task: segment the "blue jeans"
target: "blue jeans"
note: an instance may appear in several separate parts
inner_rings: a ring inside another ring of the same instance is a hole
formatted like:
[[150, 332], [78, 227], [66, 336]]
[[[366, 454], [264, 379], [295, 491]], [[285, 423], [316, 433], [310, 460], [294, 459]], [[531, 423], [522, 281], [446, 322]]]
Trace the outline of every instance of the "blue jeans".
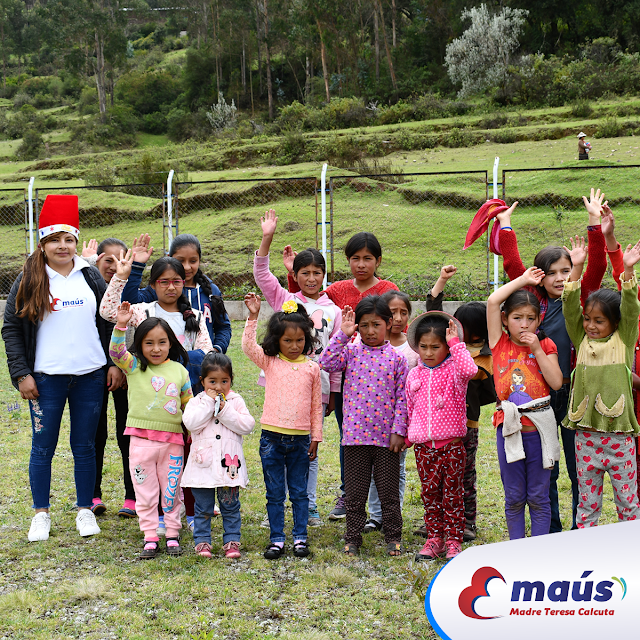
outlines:
[[[372, 475], [368, 496], [369, 510], [369, 517], [379, 523], [382, 523], [382, 509], [376, 486]], [[399, 485], [400, 505], [402, 509], [406, 482], [406, 458], [408, 449], [406, 449], [400, 453], [400, 481]]]
[[195, 502], [194, 533], [194, 541], [196, 545], [203, 542], [211, 543], [211, 521], [214, 511], [216, 490], [223, 523], [223, 544], [233, 541], [240, 542], [241, 528], [241, 521], [239, 493], [239, 487], [219, 487], [217, 488], [191, 488]]
[[259, 452], [261, 458], [266, 489], [267, 507], [271, 532], [270, 539], [272, 543], [285, 541], [284, 522], [285, 478], [287, 483], [293, 514], [293, 528], [292, 535], [294, 540], [306, 540], [309, 503], [307, 492], [309, 469], [308, 449], [311, 441], [310, 435], [293, 436], [281, 434], [262, 429]]
[[[576, 516], [578, 501], [578, 484], [575, 453], [575, 431], [561, 426], [562, 421], [567, 414], [570, 385], [565, 383], [558, 391], [551, 390], [551, 404], [557, 424], [560, 425], [560, 433], [567, 471], [571, 482], [572, 498], [572, 529], [577, 529], [576, 522]], [[557, 482], [559, 475], [559, 463], [556, 462], [551, 474], [550, 487], [551, 520], [550, 533], [562, 531], [559, 508], [559, 500]]]
[[68, 399], [70, 418], [70, 446], [73, 454], [77, 504], [78, 508], [88, 508], [92, 506], [93, 491], [96, 477], [95, 438], [102, 407], [106, 375], [102, 368], [84, 375], [51, 375], [40, 373], [33, 373], [40, 397], [29, 402], [32, 425], [32, 445], [29, 466], [29, 475], [34, 509], [45, 509], [50, 507], [51, 463], [57, 446], [64, 407]]
[[[307, 488], [307, 494], [309, 501], [309, 512], [317, 510], [317, 483], [319, 468], [319, 457], [317, 454], [316, 457], [313, 461], [309, 463], [309, 470]], [[285, 477], [285, 497], [288, 492], [288, 487]]]

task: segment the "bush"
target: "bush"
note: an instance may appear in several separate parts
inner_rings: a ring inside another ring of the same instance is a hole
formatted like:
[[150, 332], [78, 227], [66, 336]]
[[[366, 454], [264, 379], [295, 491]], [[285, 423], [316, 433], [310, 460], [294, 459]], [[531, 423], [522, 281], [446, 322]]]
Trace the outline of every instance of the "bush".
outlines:
[[302, 133], [297, 130], [291, 130], [286, 132], [278, 147], [277, 151], [274, 158], [274, 162], [279, 165], [286, 165], [301, 161], [306, 151], [306, 141]]
[[121, 101], [129, 105], [140, 114], [148, 114], [160, 111], [160, 106], [174, 103], [181, 93], [181, 87], [179, 81], [165, 71], [146, 71], [144, 72], [134, 72], [127, 74], [120, 79], [116, 87], [116, 97]]
[[211, 132], [211, 127], [203, 110], [192, 113], [182, 109], [174, 108], [167, 115], [167, 132], [171, 140], [177, 142], [181, 142], [191, 138], [202, 140], [210, 136]]
[[13, 99], [14, 108], [19, 109], [25, 105], [29, 105], [33, 103], [32, 97], [26, 92], [21, 91], [15, 95]]
[[589, 100], [585, 99], [577, 99], [571, 106], [570, 111], [571, 115], [577, 118], [585, 118], [591, 116], [593, 113], [593, 109]]
[[139, 123], [135, 114], [131, 108], [125, 105], [116, 105], [108, 111], [104, 120], [98, 115], [86, 120], [79, 121], [71, 127], [71, 136], [74, 141], [80, 141], [96, 147], [118, 148], [135, 146], [136, 142], [135, 134]]
[[207, 120], [213, 129], [218, 132], [229, 128], [234, 128], [237, 123], [237, 108], [234, 99], [229, 105], [225, 100], [222, 92], [218, 92], [218, 102], [213, 104], [206, 113]]
[[33, 129], [29, 129], [25, 133], [21, 144], [16, 151], [16, 157], [22, 160], [31, 160], [36, 159], [41, 156], [44, 149], [44, 141], [40, 133]]
[[141, 120], [141, 127], [142, 131], [152, 134], [163, 134], [167, 132], [168, 124], [166, 115], [159, 112], [144, 114]]
[[335, 166], [344, 168], [353, 166], [363, 155], [363, 150], [361, 149], [359, 140], [351, 135], [335, 135], [324, 140], [319, 149], [318, 155], [326, 158], [329, 163]]
[[604, 119], [599, 125], [594, 137], [597, 138], [612, 138], [624, 135], [624, 126], [618, 122], [617, 118], [613, 117], [609, 117]]

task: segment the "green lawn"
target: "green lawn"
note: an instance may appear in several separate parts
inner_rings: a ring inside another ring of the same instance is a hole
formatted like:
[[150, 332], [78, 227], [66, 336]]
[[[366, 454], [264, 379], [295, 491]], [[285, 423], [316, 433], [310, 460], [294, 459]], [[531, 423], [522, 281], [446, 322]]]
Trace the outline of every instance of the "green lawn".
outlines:
[[[421, 517], [420, 485], [412, 451], [407, 458], [407, 487], [404, 509], [404, 542], [408, 553], [397, 559], [385, 555], [383, 537], [378, 533], [367, 535], [359, 559], [346, 559], [341, 552], [344, 523], [327, 520], [339, 483], [337, 427], [333, 416], [325, 421], [324, 440], [320, 447], [319, 508], [326, 525], [310, 531], [310, 544], [315, 555], [306, 561], [293, 558], [289, 552], [282, 561], [265, 561], [262, 556], [269, 533], [258, 526], [265, 513], [265, 494], [258, 452], [259, 428], [244, 441], [251, 486], [241, 492], [243, 527], [243, 559], [233, 564], [217, 556], [209, 562], [193, 555], [189, 534], [183, 532], [184, 555], [178, 559], [160, 558], [144, 563], [137, 560], [142, 540], [136, 521], [122, 520], [115, 515], [123, 499], [122, 468], [114, 432], [112, 406], [103, 478], [103, 496], [109, 512], [98, 520], [103, 532], [94, 538], [81, 539], [75, 530], [75, 494], [66, 415], [53, 465], [51, 538], [47, 542], [27, 544], [26, 537], [32, 513], [27, 469], [30, 445], [30, 426], [27, 403], [14, 391], [5, 368], [0, 369], [0, 390], [3, 402], [0, 454], [5, 463], [0, 493], [0, 635], [14, 639], [88, 638], [186, 640], [209, 638], [327, 640], [338, 636], [351, 640], [367, 637], [388, 640], [436, 639], [426, 619], [422, 598], [429, 580], [444, 562], [418, 568], [417, 588], [412, 592], [413, 555], [420, 549], [423, 540], [411, 534]], [[489, 411], [483, 412], [478, 467], [479, 478], [478, 539], [474, 545], [507, 540], [502, 494]], [[235, 390], [243, 396], [252, 414], [259, 421], [264, 390], [256, 384], [258, 369], [240, 352], [241, 323], [234, 322], [230, 354], [234, 362]], [[564, 527], [570, 524], [570, 486], [561, 462], [560, 495]], [[609, 484], [605, 482], [603, 525], [617, 520]], [[213, 523], [213, 542], [216, 553], [222, 545], [220, 518]], [[7, 411], [16, 401], [21, 411]], [[289, 510], [287, 528], [292, 524]]]

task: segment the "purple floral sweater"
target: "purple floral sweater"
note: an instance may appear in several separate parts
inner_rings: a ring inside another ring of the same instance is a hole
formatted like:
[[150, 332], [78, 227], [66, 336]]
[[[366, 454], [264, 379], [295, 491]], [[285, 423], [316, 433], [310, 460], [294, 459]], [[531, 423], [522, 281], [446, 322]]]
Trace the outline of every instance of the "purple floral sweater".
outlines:
[[331, 339], [328, 345], [319, 358], [320, 367], [328, 372], [345, 371], [343, 394], [343, 445], [373, 445], [388, 448], [391, 434], [397, 434], [405, 438], [407, 431], [407, 409], [404, 389], [408, 370], [407, 360], [386, 341], [381, 347], [370, 347], [361, 343], [351, 343], [349, 338], [340, 329]]

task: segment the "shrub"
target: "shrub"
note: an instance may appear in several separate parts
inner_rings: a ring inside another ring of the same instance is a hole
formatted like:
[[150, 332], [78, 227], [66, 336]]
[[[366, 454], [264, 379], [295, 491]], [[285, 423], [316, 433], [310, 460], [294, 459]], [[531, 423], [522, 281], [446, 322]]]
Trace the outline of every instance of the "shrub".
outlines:
[[146, 71], [142, 72], [134, 72], [127, 74], [121, 78], [116, 86], [116, 98], [129, 105], [140, 114], [148, 114], [160, 111], [160, 106], [172, 104], [177, 99], [181, 92], [181, 87], [179, 81], [165, 71]]
[[495, 142], [501, 144], [508, 144], [516, 142], [518, 139], [518, 135], [513, 129], [509, 128], [498, 129], [495, 133], [491, 133], [491, 139]]
[[478, 124], [479, 127], [485, 129], [498, 129], [505, 126], [509, 121], [508, 117], [502, 114], [494, 114], [482, 119]]
[[276, 164], [281, 165], [291, 164], [300, 161], [306, 151], [306, 140], [300, 131], [296, 130], [291, 130], [286, 132], [278, 147], [274, 161]]
[[167, 115], [167, 131], [170, 139], [176, 142], [181, 142], [191, 138], [202, 140], [208, 138], [211, 132], [211, 127], [206, 116], [206, 112], [202, 110], [191, 113], [179, 108], [173, 108]]
[[21, 91], [15, 95], [13, 99], [14, 108], [19, 109], [23, 106], [28, 104], [32, 104], [33, 101], [31, 96], [25, 92]]
[[570, 111], [571, 115], [577, 118], [585, 118], [591, 116], [593, 113], [593, 109], [589, 100], [587, 99], [577, 99], [571, 106]]
[[303, 129], [309, 116], [309, 108], [296, 100], [291, 103], [291, 104], [281, 108], [278, 116], [274, 124], [278, 125], [283, 130], [295, 128]]
[[166, 133], [168, 126], [167, 117], [164, 113], [156, 112], [154, 113], [149, 113], [144, 115], [141, 120], [141, 129], [147, 133], [156, 134], [161, 134]]
[[29, 129], [25, 133], [21, 144], [16, 151], [17, 158], [24, 160], [31, 160], [39, 158], [44, 150], [44, 141], [40, 133], [33, 129]]
[[617, 118], [613, 117], [609, 117], [604, 119], [599, 125], [594, 137], [597, 138], [609, 138], [618, 137], [624, 134], [624, 126], [618, 122]]
[[206, 113], [207, 120], [213, 129], [217, 131], [221, 131], [228, 128], [234, 128], [237, 123], [237, 108], [234, 99], [229, 105], [225, 100], [222, 92], [218, 92], [218, 102], [213, 104]]
[[350, 135], [335, 135], [324, 140], [319, 149], [319, 155], [325, 157], [330, 164], [343, 168], [352, 166], [362, 157], [363, 153], [358, 139]]

